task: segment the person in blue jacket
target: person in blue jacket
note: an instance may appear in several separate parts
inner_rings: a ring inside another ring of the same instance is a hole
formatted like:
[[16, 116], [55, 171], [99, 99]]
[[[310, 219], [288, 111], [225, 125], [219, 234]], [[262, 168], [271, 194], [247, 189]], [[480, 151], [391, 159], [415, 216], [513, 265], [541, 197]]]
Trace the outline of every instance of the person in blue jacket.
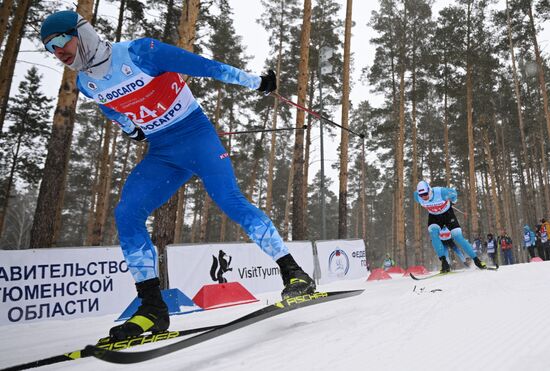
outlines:
[[445, 253], [445, 249], [440, 238], [441, 229], [446, 226], [451, 232], [451, 237], [473, 260], [476, 266], [481, 269], [487, 269], [486, 264], [478, 258], [471, 245], [464, 237], [460, 226], [452, 208], [452, 204], [457, 202], [457, 192], [454, 188], [436, 187], [431, 187], [427, 181], [422, 180], [417, 185], [417, 189], [414, 193], [414, 199], [423, 207], [428, 211], [428, 229], [433, 247], [442, 264], [441, 272], [444, 273], [451, 271]]
[[281, 297], [286, 298], [314, 292], [316, 287], [314, 282], [295, 261], [270, 219], [244, 197], [238, 187], [229, 156], [211, 123], [192, 94], [182, 75], [213, 78], [225, 83], [236, 84], [268, 94], [276, 89], [276, 77], [271, 69], [265, 76], [258, 76], [150, 38], [144, 38], [126, 42], [112, 43], [102, 40], [88, 21], [74, 11], [60, 11], [50, 15], [42, 22], [41, 39], [46, 49], [68, 67], [78, 72], [77, 87], [86, 96], [96, 101], [105, 115], [119, 126], [130, 139], [149, 142], [148, 152], [127, 178], [120, 200], [115, 210], [115, 218], [121, 247], [127, 264], [135, 282], [141, 305], [128, 321], [109, 330], [113, 339], [123, 339], [139, 335], [147, 331], [156, 332], [167, 330], [170, 322], [167, 307], [161, 296], [157, 267], [157, 256], [145, 224], [147, 217], [170, 198], [176, 191], [195, 174], [201, 179], [209, 195], [228, 216], [240, 225], [252, 240], [279, 265], [284, 287]]
[[535, 233], [527, 224], [523, 226], [524, 233], [523, 237], [524, 241], [524, 249], [527, 249], [531, 258], [535, 258], [535, 246], [536, 238]]

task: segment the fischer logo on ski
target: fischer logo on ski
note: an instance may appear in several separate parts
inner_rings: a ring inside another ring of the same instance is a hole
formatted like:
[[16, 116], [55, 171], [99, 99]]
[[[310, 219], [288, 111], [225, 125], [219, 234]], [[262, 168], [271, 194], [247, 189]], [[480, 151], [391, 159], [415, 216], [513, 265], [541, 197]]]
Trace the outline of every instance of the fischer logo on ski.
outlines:
[[100, 340], [96, 346], [103, 349], [112, 350], [120, 350], [135, 346], [166, 340], [172, 339], [181, 336], [181, 331], [170, 331], [168, 332], [163, 332], [149, 335], [145, 336], [141, 336], [133, 338], [121, 340], [114, 342], [108, 337]]
[[329, 296], [327, 292], [316, 292], [318, 293], [308, 294], [304, 295], [290, 298], [284, 300], [276, 303], [274, 305], [280, 308], [282, 308], [297, 304], [303, 303], [306, 302]]

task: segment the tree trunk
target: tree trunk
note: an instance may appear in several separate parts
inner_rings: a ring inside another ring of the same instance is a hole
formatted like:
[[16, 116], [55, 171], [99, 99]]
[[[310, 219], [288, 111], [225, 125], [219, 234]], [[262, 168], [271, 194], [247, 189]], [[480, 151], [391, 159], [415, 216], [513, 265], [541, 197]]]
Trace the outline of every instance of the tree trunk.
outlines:
[[405, 4], [402, 23], [404, 27], [402, 35], [400, 55], [400, 74], [399, 97], [399, 124], [397, 132], [397, 137], [395, 157], [396, 163], [396, 197], [395, 201], [396, 223], [396, 247], [398, 251], [399, 261], [401, 265], [407, 265], [407, 256], [405, 242], [405, 225], [404, 198], [404, 162], [405, 128], [405, 83], [406, 61], [406, 35], [407, 13], [407, 7]]
[[533, 43], [538, 69], [538, 76], [539, 80], [540, 90], [543, 100], [543, 108], [546, 121], [547, 130], [549, 139], [550, 139], [550, 113], [549, 108], [548, 97], [545, 80], [544, 63], [542, 59], [537, 39], [536, 31], [533, 14], [532, 12], [531, 1], [528, 1], [528, 12], [530, 31]]
[[449, 138], [449, 118], [448, 95], [448, 68], [447, 51], [445, 48], [444, 57], [445, 68], [444, 87], [444, 141], [445, 163], [445, 176], [447, 188], [451, 186], [451, 172], [450, 161]]
[[361, 166], [361, 216], [362, 225], [361, 226], [361, 237], [365, 243], [365, 247], [367, 247], [367, 224], [366, 220], [367, 216], [366, 191], [366, 176], [365, 155], [366, 157], [365, 150], [365, 138], [362, 138]]
[[[296, 120], [296, 131], [293, 158], [293, 171], [294, 173], [292, 185], [292, 240], [301, 240], [305, 239], [306, 233], [303, 222], [304, 218], [303, 182], [304, 140], [304, 131], [302, 129], [304, 125], [305, 114], [302, 110], [298, 110]], [[300, 42], [300, 57], [298, 77], [298, 104], [304, 107], [307, 91], [307, 87], [309, 67], [309, 50], [311, 23], [311, 0], [304, 0], [303, 17]]]
[[[305, 149], [304, 170], [303, 177], [305, 180], [305, 185], [303, 189], [303, 197], [305, 204], [305, 208], [307, 211], [308, 198], [308, 187], [307, 182], [309, 178], [310, 159], [311, 137], [312, 119], [312, 115], [307, 115], [307, 125], [305, 143]], [[310, 80], [308, 96], [308, 105], [310, 108], [313, 104], [314, 96], [315, 89], [314, 88], [314, 82], [315, 74], [312, 72], [310, 75]], [[303, 220], [305, 231], [308, 227], [308, 221], [307, 212], [304, 215], [304, 222]]]
[[[122, 165], [120, 180], [117, 184], [117, 188], [113, 204], [117, 205], [120, 199], [122, 191], [123, 186], [127, 176], [127, 172], [129, 160], [130, 148], [131, 141], [128, 137], [126, 140], [126, 145], [123, 158]], [[110, 244], [115, 244], [116, 227], [116, 223], [113, 216], [110, 216], [113, 218], [110, 229], [109, 234], [109, 238]]]
[[473, 110], [473, 84], [472, 80], [473, 68], [471, 57], [472, 52], [471, 47], [471, 1], [468, 1], [467, 20], [467, 44], [466, 67], [466, 99], [467, 121], [468, 148], [469, 158], [469, 189], [470, 213], [471, 233], [476, 237], [479, 233], [479, 226], [477, 210], [477, 199], [476, 184], [475, 163], [474, 146], [475, 142], [474, 135]]
[[500, 210], [500, 201], [497, 194], [495, 171], [489, 143], [487, 131], [483, 129], [483, 138], [487, 163], [489, 168], [488, 174], [490, 178], [491, 183], [491, 187], [490, 187], [492, 203], [493, 208], [487, 208], [490, 210], [494, 210], [494, 218], [497, 232], [502, 230], [502, 226]]
[[199, 208], [198, 203], [200, 200], [200, 194], [199, 190], [200, 184], [197, 184], [197, 186], [195, 190], [194, 199], [194, 203], [193, 218], [191, 226], [191, 235], [190, 239], [191, 243], [194, 243], [196, 239], [197, 223], [198, 216], [199, 212]]
[[[422, 178], [419, 176], [418, 165], [418, 155], [417, 132], [417, 116], [416, 85], [416, 50], [413, 51], [412, 76], [412, 90], [411, 94], [412, 104], [412, 126], [411, 130], [412, 144], [412, 168], [411, 189], [415, 189], [415, 184]], [[412, 201], [413, 213], [413, 218], [414, 234], [413, 247], [415, 255], [415, 263], [420, 265], [421, 253], [421, 246], [422, 226], [420, 218], [420, 205], [416, 202]], [[417, 39], [413, 34], [413, 40]]]
[[550, 210], [550, 183], [548, 170], [547, 155], [545, 151], [545, 146], [544, 141], [542, 136], [539, 138], [540, 142], [540, 146], [542, 166], [541, 166], [543, 174], [542, 181], [543, 185], [546, 210]]
[[[228, 218], [226, 214], [222, 212], [221, 214], [220, 237], [220, 242], [226, 241], [225, 240], [227, 236], [228, 222]], [[234, 128], [234, 120], [233, 107], [230, 111], [229, 120], [229, 132], [232, 132]], [[231, 156], [232, 150], [232, 136], [229, 136], [229, 139], [227, 147], [227, 151]], [[244, 232], [242, 229], [241, 227], [241, 231]]]
[[339, 191], [339, 208], [338, 231], [338, 238], [342, 239], [347, 237], [347, 208], [348, 167], [349, 157], [348, 153], [349, 147], [349, 133], [346, 129], [350, 126], [348, 122], [350, 105], [349, 97], [350, 91], [350, 70], [351, 48], [352, 7], [352, 0], [347, 0], [346, 11], [345, 30], [344, 53], [342, 97], [342, 120], [341, 124], [343, 128], [341, 131], [340, 156]]
[[[48, 151], [39, 192], [30, 239], [30, 248], [44, 248], [54, 246], [60, 226], [61, 212], [63, 202], [68, 165], [78, 92], [76, 85], [76, 72], [65, 68], [58, 96], [58, 103], [54, 114], [52, 131], [48, 146]], [[93, 0], [79, 0], [77, 12], [87, 19], [91, 18]]]
[[[254, 191], [254, 187], [257, 182], [259, 172], [260, 174], [261, 156], [261, 149], [263, 148], [263, 144], [265, 136], [264, 132], [262, 132], [257, 140], [254, 141], [253, 156], [252, 161], [253, 159], [252, 167], [249, 169], [247, 183], [245, 187], [245, 195], [249, 200], [253, 200]], [[263, 120], [262, 130], [266, 129], [268, 121], [270, 114], [270, 106], [267, 109], [266, 115]]]
[[95, 207], [94, 219], [92, 229], [86, 240], [86, 245], [91, 246], [100, 246], [103, 238], [103, 233], [108, 205], [109, 194], [110, 188], [111, 170], [109, 165], [110, 161], [109, 152], [113, 123], [109, 120], [105, 120], [105, 134], [103, 139], [103, 143], [99, 169], [98, 189]]
[[516, 104], [518, 115], [518, 120], [520, 132], [521, 144], [521, 153], [526, 174], [528, 175], [524, 176], [523, 170], [520, 174], [520, 180], [522, 184], [525, 184], [525, 176], [527, 179], [527, 191], [525, 195], [526, 201], [526, 207], [524, 207], [526, 218], [526, 222], [532, 220], [530, 215], [534, 209], [534, 187], [531, 180], [532, 178], [530, 174], [532, 168], [528, 154], [522, 110], [522, 100], [520, 88], [520, 84], [517, 71], [512, 34], [511, 23], [508, 5], [508, 0], [506, 0], [506, 4], [507, 26], [510, 56], [512, 64], [512, 68], [514, 84], [514, 88], [516, 99]]
[[186, 205], [185, 201], [186, 185], [183, 185], [178, 191], [177, 215], [175, 225], [174, 243], [178, 244], [183, 242], [183, 231], [185, 215], [185, 205]]
[[[4, 195], [2, 208], [0, 211], [0, 239], [2, 237], [5, 218], [8, 209], [10, 196], [13, 183], [16, 166], [19, 159], [19, 155], [23, 133], [24, 133], [24, 130], [20, 130], [16, 146], [14, 153], [12, 157], [12, 162], [6, 186], [4, 191]], [[19, 124], [21, 125], [25, 125], [25, 122]]]
[[157, 209], [154, 214], [152, 241], [158, 249], [159, 265], [159, 277], [162, 288], [167, 288], [167, 278], [165, 275], [165, 256], [166, 246], [174, 242], [176, 211], [178, 193], [176, 192], [163, 206]]
[[288, 240], [289, 234], [290, 207], [291, 203], [292, 186], [293, 182], [294, 174], [294, 161], [292, 161], [288, 179], [287, 187], [287, 191], [285, 201], [285, 206], [283, 226], [283, 231], [282, 236], [283, 240]]
[[204, 203], [202, 209], [202, 215], [200, 228], [199, 241], [202, 242], [206, 242], [207, 232], [208, 223], [210, 214], [210, 209], [212, 204], [212, 200], [206, 192], [206, 189], [204, 197], [205, 195]]
[[177, 45], [180, 47], [193, 52], [193, 46], [195, 42], [196, 32], [196, 25], [199, 14], [200, 8], [200, 0], [188, 0], [183, 3], [183, 6], [181, 16], [179, 22], [178, 31], [179, 39]]
[[[90, 196], [90, 200], [87, 215], [87, 221], [84, 245], [89, 245], [89, 240], [92, 234], [93, 229], [95, 220], [95, 216], [97, 203], [96, 201], [98, 196], [99, 186], [100, 167], [101, 163], [99, 158], [94, 163], [94, 172], [91, 185]], [[101, 149], [103, 145], [103, 138], [105, 134], [106, 129], [106, 125], [101, 125], [101, 129], [99, 141], [99, 149]]]
[[31, 0], [20, 0], [14, 15], [10, 33], [8, 37], [6, 45], [4, 49], [2, 59], [0, 63], [0, 133], [1, 133], [6, 114], [15, 66], [20, 47], [29, 10], [31, 4]]
[[9, 21], [9, 18], [11, 13], [11, 9], [13, 4], [13, 0], [4, 0], [1, 5], [0, 8], [0, 47], [2, 44], [5, 36]]
[[[273, 193], [273, 183], [276, 152], [276, 133], [278, 116], [279, 106], [279, 99], [274, 98], [272, 118], [272, 129], [269, 160], [266, 199], [266, 204], [265, 211], [268, 216], [271, 217]], [[277, 60], [276, 71], [276, 83], [278, 87], [280, 84], [280, 80], [282, 57], [283, 40], [284, 30], [285, 1], [281, 0], [281, 14], [279, 26], [279, 40]]]

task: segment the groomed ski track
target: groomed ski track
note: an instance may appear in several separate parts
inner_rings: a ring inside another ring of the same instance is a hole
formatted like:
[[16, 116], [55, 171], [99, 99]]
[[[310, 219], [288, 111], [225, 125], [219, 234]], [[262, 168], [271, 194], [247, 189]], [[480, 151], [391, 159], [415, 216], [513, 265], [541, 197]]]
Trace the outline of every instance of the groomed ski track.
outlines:
[[[345, 281], [322, 286], [327, 291], [366, 288], [365, 292], [360, 296], [313, 306], [290, 312], [182, 351], [155, 360], [133, 365], [116, 365], [88, 358], [43, 367], [39, 370], [83, 370], [87, 371], [110, 370], [191, 370], [195, 371], [246, 370], [276, 371], [285, 370], [435, 370], [547, 370], [550, 360], [550, 262], [501, 266], [498, 272], [472, 270], [461, 274], [444, 276], [424, 281], [416, 281], [401, 275], [392, 275], [392, 280], [369, 282], [365, 280]], [[48, 321], [0, 327], [0, 369], [6, 367], [79, 349], [105, 334], [116, 316], [105, 316], [67, 321]], [[171, 318], [173, 328], [197, 327], [226, 322], [276, 300], [277, 292], [260, 296], [261, 302]], [[137, 350], [148, 349], [158, 344], [133, 348]]]

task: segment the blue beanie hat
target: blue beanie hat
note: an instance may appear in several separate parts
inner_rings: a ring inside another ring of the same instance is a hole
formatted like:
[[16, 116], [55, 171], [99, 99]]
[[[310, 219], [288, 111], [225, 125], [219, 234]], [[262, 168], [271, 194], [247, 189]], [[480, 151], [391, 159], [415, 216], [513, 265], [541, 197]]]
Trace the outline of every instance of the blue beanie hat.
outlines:
[[67, 33], [67, 31], [74, 29], [70, 34], [74, 36], [78, 35], [76, 28], [79, 16], [77, 12], [67, 10], [54, 13], [48, 16], [43, 22], [41, 28], [41, 40], [43, 41], [49, 36], [53, 34], [60, 33]]

